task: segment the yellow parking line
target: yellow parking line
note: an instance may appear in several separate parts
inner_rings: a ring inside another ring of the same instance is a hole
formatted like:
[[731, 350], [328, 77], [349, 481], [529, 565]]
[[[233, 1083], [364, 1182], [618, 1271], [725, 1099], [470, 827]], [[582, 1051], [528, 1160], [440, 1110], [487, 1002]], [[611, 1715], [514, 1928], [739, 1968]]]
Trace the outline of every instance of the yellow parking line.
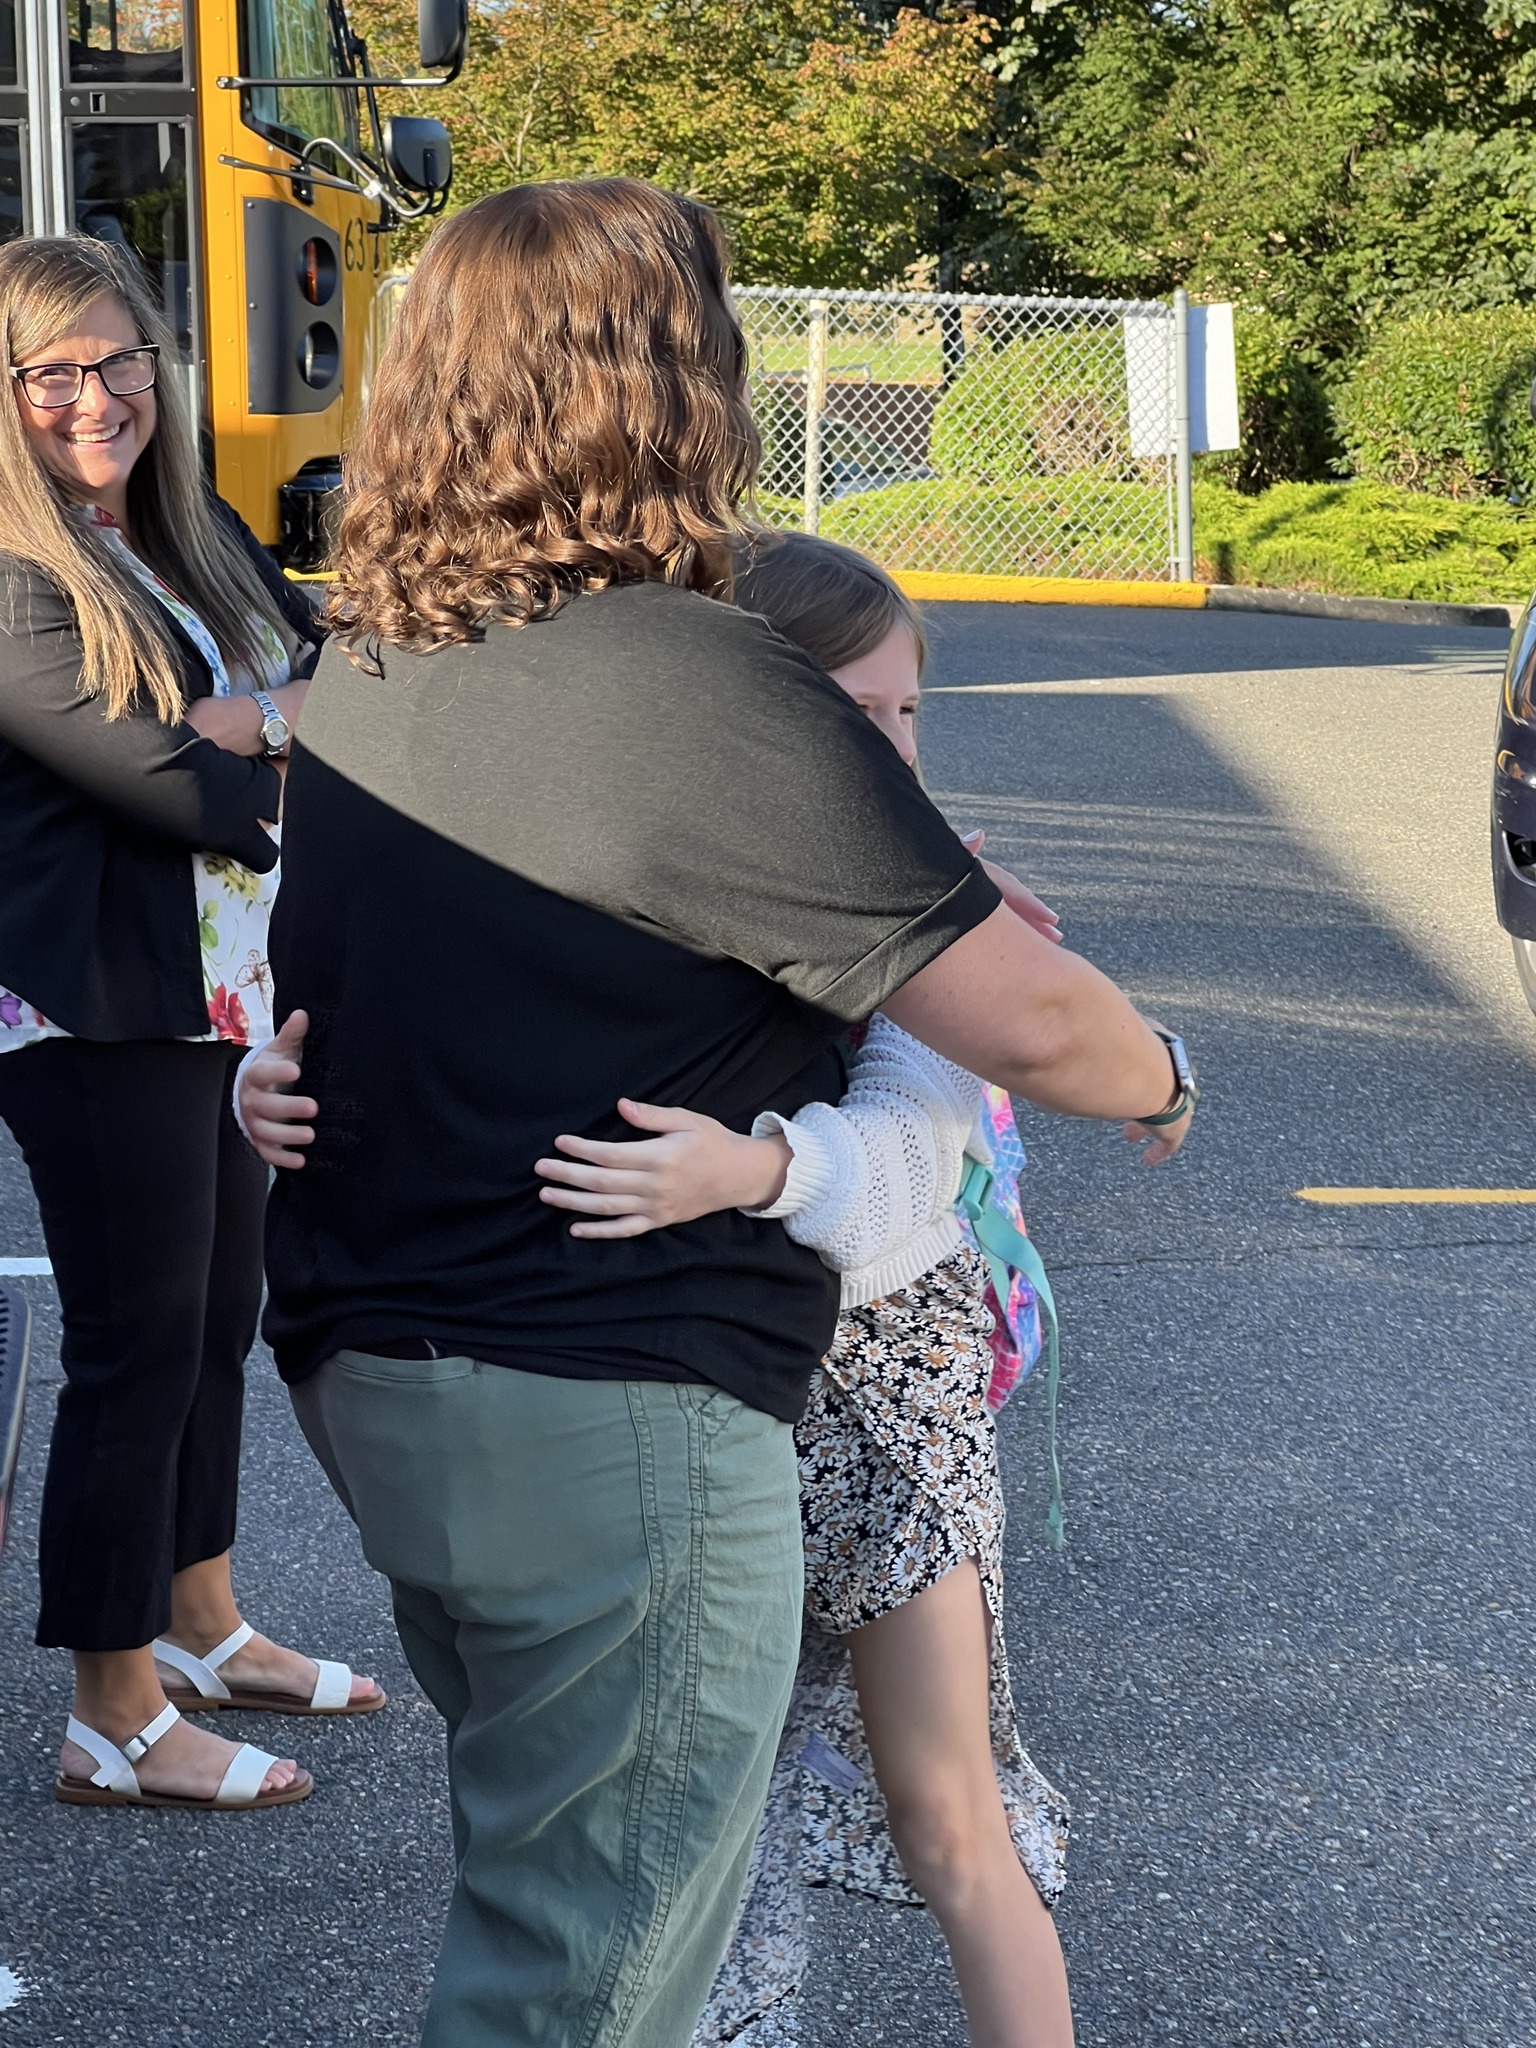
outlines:
[[1374, 1205], [1536, 1205], [1536, 1189], [1404, 1188], [1379, 1188], [1315, 1187], [1296, 1190], [1296, 1198], [1315, 1204], [1334, 1206]]

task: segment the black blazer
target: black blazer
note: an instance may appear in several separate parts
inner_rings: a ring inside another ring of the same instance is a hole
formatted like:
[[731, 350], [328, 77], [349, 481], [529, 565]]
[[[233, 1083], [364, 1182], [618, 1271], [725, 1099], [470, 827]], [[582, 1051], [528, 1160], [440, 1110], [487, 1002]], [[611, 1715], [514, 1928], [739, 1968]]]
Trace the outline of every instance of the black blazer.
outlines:
[[[277, 817], [281, 783], [270, 763], [225, 752], [183, 723], [163, 724], [150, 706], [108, 722], [100, 698], [81, 695], [81, 641], [70, 605], [41, 571], [0, 553], [0, 983], [73, 1035], [100, 1040], [198, 1036], [207, 1031], [192, 851], [221, 852], [262, 873], [276, 865], [277, 850], [259, 820]], [[215, 510], [247, 550], [293, 628], [310, 644], [309, 664], [322, 636], [308, 606], [232, 509], [216, 499]], [[191, 698], [213, 694], [213, 676], [197, 648], [168, 614]]]

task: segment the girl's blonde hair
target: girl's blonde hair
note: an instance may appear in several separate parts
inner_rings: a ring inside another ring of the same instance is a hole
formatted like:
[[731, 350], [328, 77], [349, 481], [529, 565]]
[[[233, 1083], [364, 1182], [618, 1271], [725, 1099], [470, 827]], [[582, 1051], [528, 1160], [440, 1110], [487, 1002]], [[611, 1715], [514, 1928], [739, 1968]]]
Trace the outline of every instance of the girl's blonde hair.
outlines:
[[[86, 236], [20, 238], [0, 248], [0, 347], [9, 366], [35, 356], [77, 327], [89, 308], [105, 297], [119, 301], [145, 343], [160, 346], [156, 428], [131, 472], [126, 499], [135, 550], [204, 621], [230, 667], [260, 668], [257, 621], [270, 623], [291, 653], [297, 641], [239, 541], [216, 519], [202, 474], [177, 366], [177, 347], [132, 254]], [[19, 395], [0, 403], [0, 551], [41, 570], [73, 607], [83, 648], [82, 689], [104, 699], [108, 718], [122, 717], [147, 695], [160, 719], [174, 723], [186, 705], [180, 660], [162, 608], [95, 530], [70, 515], [71, 496], [64, 483], [42, 464], [22, 423]]]
[[420, 651], [473, 639], [491, 621], [518, 626], [550, 615], [573, 593], [644, 578], [729, 597], [732, 545], [744, 529], [739, 507], [754, 481], [760, 449], [746, 396], [746, 344], [726, 294], [724, 237], [703, 205], [633, 179], [525, 184], [478, 200], [434, 231], [401, 302], [348, 471], [330, 616], [351, 647], [373, 640]]
[[751, 533], [739, 546], [735, 565], [734, 601], [740, 608], [762, 614], [783, 635], [804, 649], [829, 673], [874, 651], [898, 626], [912, 634], [920, 674], [928, 656], [926, 638], [916, 609], [887, 572], [850, 547], [799, 531], [761, 532]]

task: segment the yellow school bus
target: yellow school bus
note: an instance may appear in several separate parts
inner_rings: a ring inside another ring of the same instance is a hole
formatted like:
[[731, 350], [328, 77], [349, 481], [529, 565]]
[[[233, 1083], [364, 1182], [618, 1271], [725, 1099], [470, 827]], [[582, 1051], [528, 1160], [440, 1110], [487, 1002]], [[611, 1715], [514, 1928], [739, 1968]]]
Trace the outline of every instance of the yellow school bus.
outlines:
[[464, 57], [467, 0], [419, 0], [421, 79], [374, 79], [340, 0], [0, 0], [0, 236], [81, 231], [134, 249], [178, 339], [180, 361], [216, 487], [292, 569], [318, 568], [339, 484], [339, 458], [366, 394], [393, 224], [442, 209], [451, 173], [448, 137], [439, 122], [383, 116], [377, 95], [392, 86], [448, 83]]

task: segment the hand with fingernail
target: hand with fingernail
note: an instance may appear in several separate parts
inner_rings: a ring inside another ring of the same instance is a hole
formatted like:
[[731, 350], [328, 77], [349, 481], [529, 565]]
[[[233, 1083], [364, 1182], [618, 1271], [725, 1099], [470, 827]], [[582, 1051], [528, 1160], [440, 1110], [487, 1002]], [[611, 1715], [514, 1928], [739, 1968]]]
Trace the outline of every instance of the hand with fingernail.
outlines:
[[978, 829], [962, 836], [962, 842], [979, 860], [981, 866], [998, 888], [1006, 904], [1028, 925], [1053, 943], [1063, 943], [1059, 917], [1008, 870], [980, 857], [985, 838], [984, 830]]

